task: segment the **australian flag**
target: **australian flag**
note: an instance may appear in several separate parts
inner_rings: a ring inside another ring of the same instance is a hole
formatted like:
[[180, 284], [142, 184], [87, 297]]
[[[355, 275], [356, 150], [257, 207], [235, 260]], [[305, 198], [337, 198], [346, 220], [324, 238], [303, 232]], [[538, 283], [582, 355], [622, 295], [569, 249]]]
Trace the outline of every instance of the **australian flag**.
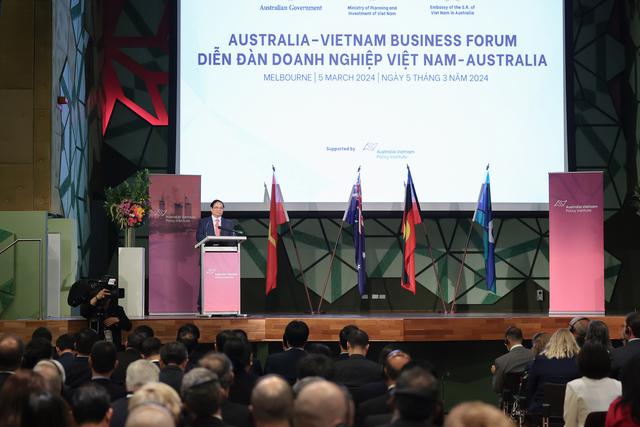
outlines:
[[473, 221], [481, 225], [483, 229], [483, 243], [487, 290], [494, 293], [496, 292], [495, 257], [495, 243], [493, 233], [493, 220], [491, 203], [490, 184], [489, 173], [487, 169], [486, 179], [481, 188], [477, 206], [473, 217]]
[[352, 189], [347, 208], [343, 217], [343, 221], [353, 226], [353, 239], [355, 251], [355, 260], [357, 268], [357, 280], [359, 292], [361, 296], [365, 294], [366, 290], [366, 270], [365, 247], [365, 237], [364, 222], [362, 212], [362, 196], [359, 169], [357, 180]]

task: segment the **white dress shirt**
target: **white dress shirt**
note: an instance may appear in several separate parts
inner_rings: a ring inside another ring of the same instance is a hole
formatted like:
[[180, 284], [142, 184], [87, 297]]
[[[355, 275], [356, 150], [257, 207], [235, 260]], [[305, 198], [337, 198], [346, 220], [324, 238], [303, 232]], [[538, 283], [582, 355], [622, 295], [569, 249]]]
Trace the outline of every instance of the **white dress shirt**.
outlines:
[[564, 421], [566, 427], [583, 427], [588, 414], [592, 412], [607, 411], [612, 401], [616, 398], [621, 395], [621, 383], [617, 380], [606, 377], [601, 379], [591, 379], [586, 377], [582, 377], [567, 383], [564, 405]]

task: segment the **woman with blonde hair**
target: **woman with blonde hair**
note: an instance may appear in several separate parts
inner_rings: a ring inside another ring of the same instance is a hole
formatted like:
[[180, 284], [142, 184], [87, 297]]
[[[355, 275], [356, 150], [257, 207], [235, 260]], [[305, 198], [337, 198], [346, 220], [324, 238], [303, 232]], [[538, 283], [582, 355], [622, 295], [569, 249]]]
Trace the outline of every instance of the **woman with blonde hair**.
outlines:
[[549, 383], [564, 384], [581, 376], [577, 365], [576, 358], [580, 350], [571, 332], [567, 329], [558, 329], [550, 338], [545, 348], [540, 355], [537, 356], [532, 364], [529, 372], [527, 388], [527, 395], [530, 399], [529, 410], [529, 414], [540, 414], [542, 410], [543, 392], [544, 384]]
[[136, 391], [129, 400], [128, 407], [129, 412], [132, 412], [136, 407], [150, 403], [154, 403], [164, 407], [172, 414], [177, 425], [179, 424], [182, 405], [180, 397], [172, 387], [166, 384], [158, 382], [152, 382], [146, 384]]

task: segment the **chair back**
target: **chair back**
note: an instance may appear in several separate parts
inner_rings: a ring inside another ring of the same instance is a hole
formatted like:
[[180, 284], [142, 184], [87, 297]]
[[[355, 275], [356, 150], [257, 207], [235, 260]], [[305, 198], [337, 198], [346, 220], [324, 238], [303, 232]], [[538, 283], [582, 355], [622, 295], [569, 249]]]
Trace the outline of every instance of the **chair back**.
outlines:
[[589, 413], [585, 421], [584, 427], [604, 427], [607, 413], [606, 411], [601, 411], [597, 412], [593, 412]]
[[547, 383], [543, 385], [543, 405], [549, 405], [548, 416], [552, 418], [563, 418], [563, 411], [566, 387], [566, 384], [561, 384]]

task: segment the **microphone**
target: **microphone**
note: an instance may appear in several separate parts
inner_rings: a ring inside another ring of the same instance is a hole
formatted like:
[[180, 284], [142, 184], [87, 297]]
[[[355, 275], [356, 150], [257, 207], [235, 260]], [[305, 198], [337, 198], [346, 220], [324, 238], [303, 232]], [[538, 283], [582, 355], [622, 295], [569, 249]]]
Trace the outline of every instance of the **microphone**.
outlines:
[[218, 227], [219, 230], [228, 232], [241, 235], [245, 235], [243, 234], [245, 233], [239, 230], [231, 229], [225, 227], [219, 226]]

